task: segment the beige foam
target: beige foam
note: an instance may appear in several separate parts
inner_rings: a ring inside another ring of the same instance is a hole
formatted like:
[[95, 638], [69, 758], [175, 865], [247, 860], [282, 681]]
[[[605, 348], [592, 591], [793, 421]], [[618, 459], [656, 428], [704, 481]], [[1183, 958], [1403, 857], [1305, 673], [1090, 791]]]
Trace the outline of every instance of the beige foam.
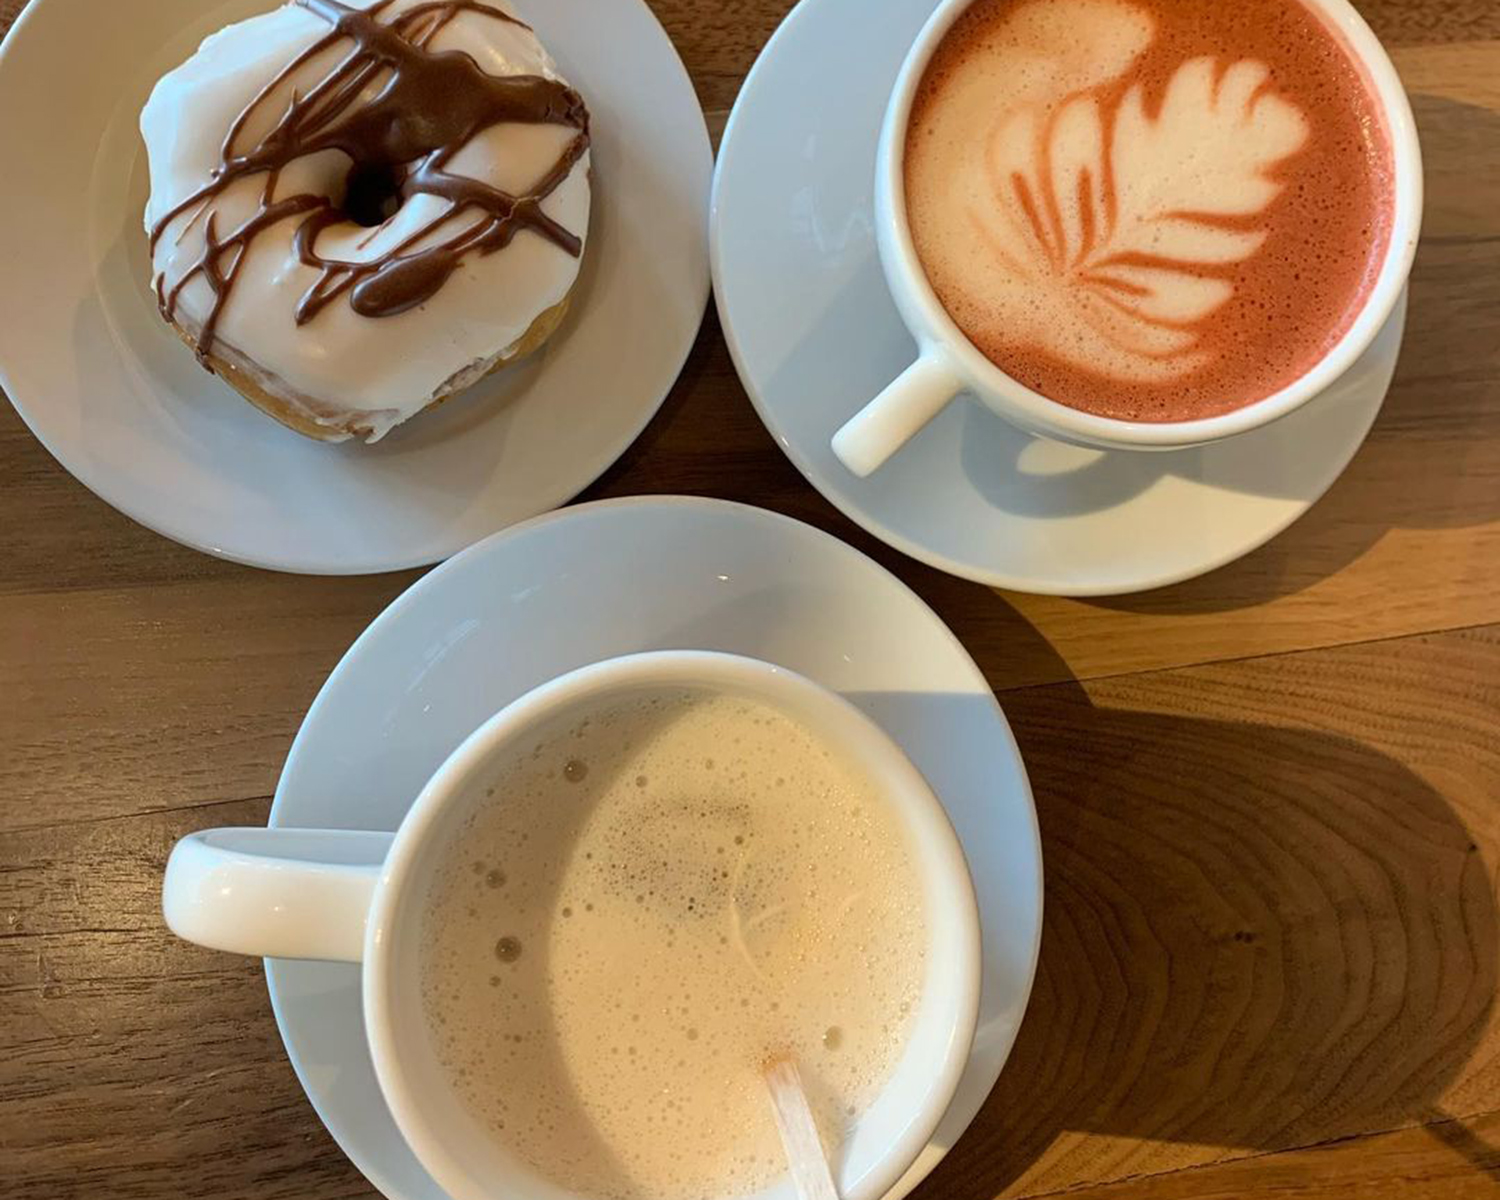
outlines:
[[456, 836], [461, 855], [436, 887], [422, 980], [438, 1051], [468, 1106], [540, 1173], [587, 1195], [658, 1200], [741, 1194], [764, 1186], [785, 1169], [761, 1074], [768, 1055], [796, 1055], [830, 1143], [867, 1107], [898, 1058], [924, 971], [921, 896], [901, 831], [858, 776], [781, 715], [756, 703], [676, 694], [596, 714], [555, 731], [495, 776], [495, 800]]

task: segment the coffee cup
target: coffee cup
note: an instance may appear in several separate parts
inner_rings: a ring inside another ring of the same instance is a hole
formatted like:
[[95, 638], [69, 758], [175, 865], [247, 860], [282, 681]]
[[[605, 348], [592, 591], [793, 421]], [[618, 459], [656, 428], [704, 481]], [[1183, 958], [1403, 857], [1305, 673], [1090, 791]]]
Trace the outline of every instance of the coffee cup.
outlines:
[[[795, 673], [757, 660], [715, 652], [667, 651], [625, 656], [586, 666], [542, 685], [510, 704], [468, 737], [430, 777], [396, 832], [263, 828], [211, 830], [182, 838], [169, 857], [163, 889], [164, 918], [177, 935], [203, 946], [245, 954], [361, 963], [365, 1030], [379, 1085], [404, 1139], [440, 1186], [456, 1200], [565, 1200], [571, 1193], [539, 1175], [464, 1106], [436, 1058], [420, 988], [421, 920], [431, 886], [468, 814], [487, 801], [494, 763], [534, 743], [538, 731], [574, 711], [663, 689], [677, 689], [756, 702], [788, 718], [822, 748], [859, 770], [905, 840], [926, 918], [920, 989], [895, 1066], [837, 1154], [835, 1176], [847, 1200], [877, 1200], [899, 1179], [928, 1141], [956, 1089], [976, 1026], [981, 954], [977, 908], [962, 850], [937, 797], [895, 743], [850, 702]], [[795, 1200], [792, 1184], [784, 1178], [757, 1195], [757, 1200]]]
[[1269, 394], [1223, 413], [1184, 420], [1135, 420], [1101, 415], [1051, 399], [999, 368], [965, 335], [938, 297], [919, 256], [908, 214], [906, 187], [907, 132], [920, 85], [943, 39], [972, 5], [972, 0], [943, 0], [916, 37], [896, 78], [880, 132], [875, 180], [876, 231], [881, 262], [894, 302], [917, 343], [917, 360], [834, 434], [831, 448], [852, 473], [864, 477], [877, 469], [960, 393], [968, 393], [998, 415], [1031, 435], [1105, 450], [1163, 450], [1206, 444], [1256, 428], [1290, 413], [1325, 391], [1367, 348], [1398, 302], [1411, 268], [1421, 220], [1422, 183], [1419, 145], [1408, 99], [1383, 48], [1348, 0], [1300, 0], [1340, 41], [1360, 74], [1390, 138], [1389, 239], [1371, 283], [1346, 330], [1304, 371]]

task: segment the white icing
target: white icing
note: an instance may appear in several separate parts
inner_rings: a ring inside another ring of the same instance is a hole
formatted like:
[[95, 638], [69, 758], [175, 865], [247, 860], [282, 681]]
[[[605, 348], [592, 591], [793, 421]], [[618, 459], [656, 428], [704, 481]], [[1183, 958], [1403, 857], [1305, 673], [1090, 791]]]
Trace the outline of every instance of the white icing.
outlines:
[[[253, 239], [215, 328], [215, 352], [251, 369], [277, 396], [294, 401], [321, 425], [340, 423], [353, 414], [372, 442], [421, 409], [452, 380], [476, 376], [523, 335], [538, 315], [564, 299], [575, 280], [581, 261], [529, 229], [520, 231], [506, 249], [486, 255], [469, 254], [433, 298], [404, 314], [373, 319], [359, 316], [341, 296], [299, 328], [293, 319], [297, 302], [319, 276], [291, 248], [297, 218], [279, 221]], [[140, 116], [153, 189], [145, 213], [145, 229], [209, 181], [228, 129], [264, 87], [298, 55], [329, 33], [329, 23], [303, 8], [290, 4], [223, 29], [204, 41], [195, 55], [159, 80]], [[574, 131], [561, 126], [505, 124], [483, 131], [451, 158], [449, 168], [510, 192], [522, 192], [551, 168]], [[529, 29], [463, 10], [430, 43], [431, 50], [461, 50], [495, 76], [530, 74], [560, 79], [550, 57]], [[378, 233], [351, 223], [325, 230], [317, 240], [320, 254], [359, 262], [375, 258], [448, 207], [439, 197], [414, 196]], [[190, 211], [174, 219], [157, 244], [152, 265], [170, 287], [203, 254], [204, 220]], [[342, 152], [328, 151], [293, 162], [283, 171], [275, 194], [340, 193], [349, 164]], [[590, 203], [587, 153], [542, 205], [544, 213], [585, 240]], [[259, 207], [265, 176], [251, 176], [229, 186], [213, 200], [220, 233]], [[195, 334], [211, 308], [211, 290], [201, 276], [190, 281], [179, 295], [175, 319]], [[287, 82], [304, 92], [348, 50], [346, 43], [300, 67]], [[267, 103], [243, 135], [253, 140], [281, 110]], [[381, 12], [383, 22], [423, 0], [396, 0]], [[504, 0], [487, 0], [491, 6], [511, 12]], [[368, 8], [374, 0], [350, 0], [354, 7]]]

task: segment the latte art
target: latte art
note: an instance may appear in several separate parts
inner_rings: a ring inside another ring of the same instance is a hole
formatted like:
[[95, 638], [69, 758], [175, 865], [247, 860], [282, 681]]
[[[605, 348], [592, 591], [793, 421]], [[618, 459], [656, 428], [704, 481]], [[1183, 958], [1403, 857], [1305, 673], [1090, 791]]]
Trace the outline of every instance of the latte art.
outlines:
[[941, 43], [915, 100], [906, 147], [907, 204], [915, 246], [935, 291], [964, 333], [1002, 369], [1053, 399], [1111, 416], [1163, 420], [1209, 415], [1261, 399], [1303, 373], [1347, 328], [1369, 288], [1389, 234], [1388, 154], [1372, 103], [1342, 47], [1297, 0], [1249, 0], [1230, 9], [1211, 0], [978, 0]]
[[[1221, 73], [1213, 59], [1186, 61], [1173, 75], [1156, 118], [1148, 116], [1139, 84], [1110, 104], [1097, 88], [1074, 93], [1056, 107], [1038, 102], [1010, 114], [988, 139], [968, 214], [984, 247], [1010, 277], [1026, 287], [1029, 303], [1021, 308], [1030, 336], [1063, 356], [1081, 356], [1123, 379], [1175, 378], [1205, 364], [1205, 354], [1191, 325], [1224, 304], [1234, 293], [1231, 280], [1201, 272], [1204, 267], [1238, 262], [1253, 255], [1265, 239], [1264, 227], [1239, 228], [1217, 223], [1219, 217], [1259, 217], [1280, 187], [1265, 171], [1304, 142], [1307, 128], [1295, 106], [1263, 90], [1268, 73], [1264, 64], [1242, 59]], [[1071, 311], [1081, 324], [1057, 320]]]

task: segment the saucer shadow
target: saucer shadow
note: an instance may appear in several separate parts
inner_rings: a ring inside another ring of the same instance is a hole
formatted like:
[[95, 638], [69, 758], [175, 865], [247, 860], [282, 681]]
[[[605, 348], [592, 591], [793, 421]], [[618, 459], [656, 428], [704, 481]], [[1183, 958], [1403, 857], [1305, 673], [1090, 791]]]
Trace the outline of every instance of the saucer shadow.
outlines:
[[[988, 1200], [1024, 1176], [1028, 1191], [1070, 1187], [1078, 1178], [1038, 1160], [1085, 1133], [1100, 1178], [1130, 1175], [1131, 1142], [1180, 1143], [1180, 1154], [1158, 1150], [1152, 1160], [1163, 1171], [1245, 1153], [1269, 1153], [1434, 1119], [1446, 1089], [1477, 1051], [1494, 1002], [1500, 929], [1492, 882], [1468, 828], [1442, 796], [1401, 762], [1348, 738], [1317, 731], [1096, 706], [1077, 684], [1015, 690], [1001, 696], [1035, 787], [1046, 867], [1043, 942], [1029, 1013], [1001, 1078], [963, 1139], [914, 1196]], [[1483, 1169], [1493, 1151], [1455, 1122], [1443, 1139]]]

